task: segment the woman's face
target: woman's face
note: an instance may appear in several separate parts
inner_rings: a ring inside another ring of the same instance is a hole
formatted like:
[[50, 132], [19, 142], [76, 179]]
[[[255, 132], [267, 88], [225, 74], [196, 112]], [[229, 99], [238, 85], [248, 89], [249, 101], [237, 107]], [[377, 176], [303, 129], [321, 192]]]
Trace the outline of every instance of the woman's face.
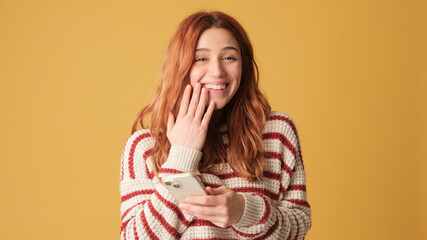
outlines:
[[209, 97], [207, 105], [213, 100], [215, 103], [215, 109], [221, 109], [232, 99], [240, 85], [242, 69], [242, 64], [241, 55], [238, 43], [231, 33], [225, 29], [212, 27], [206, 30], [201, 34], [196, 48], [195, 57], [190, 73], [190, 82], [193, 88], [198, 81], [208, 91]]

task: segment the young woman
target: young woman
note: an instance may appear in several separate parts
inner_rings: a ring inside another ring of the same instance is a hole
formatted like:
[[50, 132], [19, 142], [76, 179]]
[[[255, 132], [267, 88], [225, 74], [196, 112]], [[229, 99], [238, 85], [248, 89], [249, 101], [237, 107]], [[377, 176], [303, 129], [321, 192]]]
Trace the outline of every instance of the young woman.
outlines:
[[[170, 42], [163, 65], [161, 82], [151, 103], [140, 111], [132, 127], [132, 135], [125, 146], [121, 161], [121, 239], [303, 239], [311, 225], [311, 210], [306, 198], [305, 173], [296, 129], [292, 120], [285, 114], [271, 111], [268, 102], [258, 88], [258, 69], [254, 60], [252, 46], [244, 30], [236, 20], [221, 12], [198, 12], [183, 20]], [[206, 187], [207, 196], [190, 196], [179, 204], [160, 180], [165, 175], [194, 172]], [[136, 130], [139, 123], [144, 129], [143, 120], [150, 114], [150, 129]]]

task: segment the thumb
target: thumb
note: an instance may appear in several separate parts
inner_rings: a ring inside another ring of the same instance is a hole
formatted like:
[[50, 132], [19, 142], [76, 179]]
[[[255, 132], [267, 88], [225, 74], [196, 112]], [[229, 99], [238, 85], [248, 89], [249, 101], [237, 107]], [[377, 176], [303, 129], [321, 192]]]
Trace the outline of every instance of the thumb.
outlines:
[[216, 188], [212, 188], [208, 186], [209, 187], [206, 187], [207, 192], [211, 195], [219, 195], [229, 191], [229, 189], [227, 187], [223, 186]]

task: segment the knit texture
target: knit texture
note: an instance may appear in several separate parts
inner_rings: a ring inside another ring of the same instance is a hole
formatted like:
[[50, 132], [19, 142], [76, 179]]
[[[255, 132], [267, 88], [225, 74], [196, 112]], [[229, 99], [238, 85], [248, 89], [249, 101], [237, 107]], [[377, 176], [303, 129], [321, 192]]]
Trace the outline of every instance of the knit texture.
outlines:
[[[167, 160], [159, 171], [159, 176], [187, 172], [192, 172], [199, 175], [204, 185], [214, 188], [225, 186], [242, 195], [245, 199], [245, 209], [240, 221], [226, 228], [217, 227], [210, 222], [182, 213], [178, 207], [178, 203], [152, 172], [151, 153], [155, 143], [148, 130], [141, 130], [134, 133], [127, 141], [121, 159], [120, 191], [121, 195], [121, 239], [212, 239], [303, 239], [311, 225], [311, 210], [306, 197], [306, 187], [305, 174], [297, 132], [293, 121], [285, 114], [278, 112], [272, 112], [268, 118], [263, 133], [266, 167], [262, 181], [258, 181], [251, 183], [238, 177], [227, 163], [224, 172], [218, 174], [200, 173], [197, 167], [202, 156], [200, 151], [182, 146], [172, 146]], [[218, 164], [213, 167], [216, 172], [221, 169], [222, 165]], [[228, 142], [228, 138], [224, 136], [224, 141]]]

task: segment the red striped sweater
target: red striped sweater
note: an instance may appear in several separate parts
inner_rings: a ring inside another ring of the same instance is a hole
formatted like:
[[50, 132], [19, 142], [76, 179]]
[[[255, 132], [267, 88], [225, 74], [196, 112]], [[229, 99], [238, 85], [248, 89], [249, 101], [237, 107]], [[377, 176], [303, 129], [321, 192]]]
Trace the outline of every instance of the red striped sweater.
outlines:
[[[238, 177], [228, 165], [221, 174], [200, 173], [197, 168], [202, 152], [182, 146], [172, 146], [168, 158], [160, 170], [160, 177], [169, 174], [184, 172], [192, 172], [200, 175], [205, 186], [218, 187], [223, 185], [242, 195], [245, 199], [245, 208], [242, 218], [236, 223], [227, 228], [220, 228], [207, 221], [185, 214], [180, 211], [174, 198], [153, 174], [150, 154], [155, 142], [147, 130], [141, 130], [134, 133], [127, 142], [121, 158], [121, 180], [120, 184], [121, 200], [121, 239], [224, 239], [303, 239], [311, 225], [311, 210], [306, 198], [305, 173], [296, 129], [292, 120], [285, 114], [278, 112], [272, 112], [263, 131], [263, 141], [265, 152], [266, 167], [262, 181], [250, 183]], [[221, 166], [217, 165], [215, 170], [219, 170]], [[223, 139], [228, 142], [227, 137]]]

